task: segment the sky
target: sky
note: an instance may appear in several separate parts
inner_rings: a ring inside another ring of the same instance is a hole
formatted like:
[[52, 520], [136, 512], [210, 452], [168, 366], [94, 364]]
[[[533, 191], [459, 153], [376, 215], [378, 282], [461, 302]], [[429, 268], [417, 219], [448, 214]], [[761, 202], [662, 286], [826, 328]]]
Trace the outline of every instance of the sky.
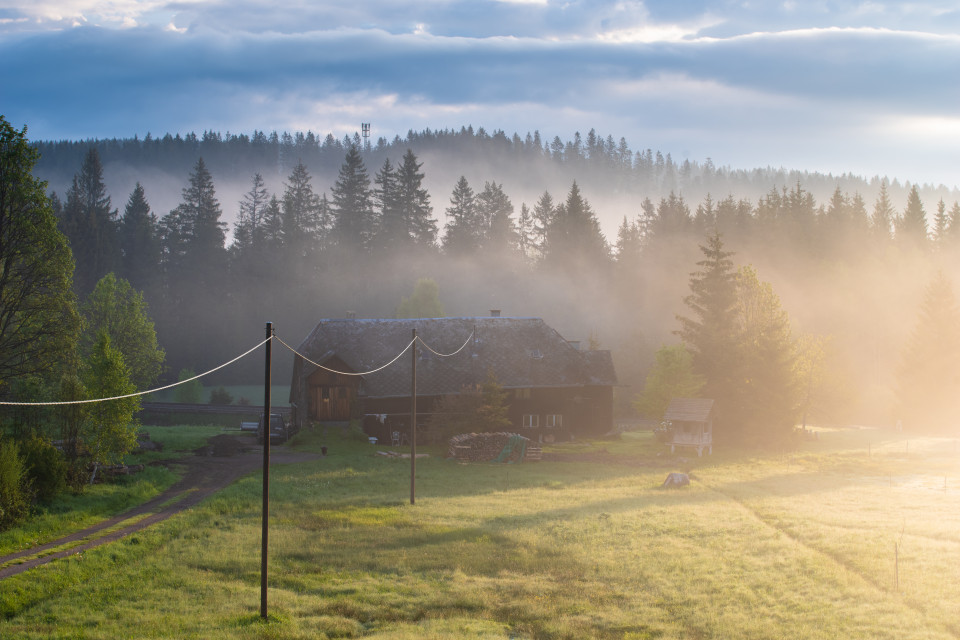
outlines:
[[625, 139], [633, 150], [651, 148], [674, 156], [739, 169], [768, 167], [895, 178], [924, 184], [960, 186], [960, 4], [955, 0], [902, 1], [612, 0], [181, 0], [0, 0], [0, 114], [35, 140], [106, 138], [213, 131], [251, 134], [254, 130], [352, 134], [369, 121], [373, 138], [404, 136], [408, 130], [478, 127], [522, 135], [538, 129], [545, 140], [590, 131]]

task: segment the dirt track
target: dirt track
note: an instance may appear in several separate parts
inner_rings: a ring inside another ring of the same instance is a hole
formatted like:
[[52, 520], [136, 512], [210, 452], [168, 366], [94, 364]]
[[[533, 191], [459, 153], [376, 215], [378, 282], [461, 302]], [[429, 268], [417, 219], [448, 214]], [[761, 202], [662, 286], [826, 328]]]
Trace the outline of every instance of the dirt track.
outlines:
[[[67, 556], [117, 540], [170, 517], [197, 504], [211, 494], [224, 488], [242, 476], [261, 468], [263, 453], [251, 435], [222, 434], [212, 438], [207, 445], [196, 451], [196, 455], [178, 459], [172, 462], [188, 467], [185, 476], [174, 485], [146, 503], [90, 527], [42, 545], [0, 557], [0, 566], [24, 557], [31, 559], [0, 569], [0, 580]], [[289, 452], [282, 446], [272, 446], [271, 451], [271, 465], [320, 459], [320, 455]], [[113, 526], [144, 514], [150, 514], [142, 519], [92, 540], [46, 555], [35, 556], [53, 548], [83, 540]]]

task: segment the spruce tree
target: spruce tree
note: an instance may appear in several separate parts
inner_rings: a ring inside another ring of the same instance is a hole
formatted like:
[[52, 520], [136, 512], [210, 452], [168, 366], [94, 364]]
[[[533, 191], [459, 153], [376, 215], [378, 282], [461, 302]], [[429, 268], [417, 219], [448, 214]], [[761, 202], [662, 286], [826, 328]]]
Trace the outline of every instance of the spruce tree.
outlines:
[[445, 252], [449, 255], [471, 255], [477, 252], [482, 244], [484, 230], [478, 211], [475, 194], [464, 176], [461, 176], [455, 186], [450, 199], [450, 205], [446, 210], [446, 214], [450, 219], [446, 225], [443, 246]]
[[875, 202], [870, 226], [871, 232], [876, 240], [881, 246], [889, 243], [896, 218], [896, 213], [890, 201], [887, 189], [886, 181], [881, 182], [880, 191]]
[[281, 234], [282, 244], [293, 260], [309, 257], [319, 249], [325, 229], [322, 228], [320, 218], [320, 202], [311, 185], [311, 176], [302, 162], [298, 161], [286, 183], [281, 210]]
[[609, 261], [609, 250], [597, 219], [588, 202], [583, 198], [575, 180], [563, 205], [557, 208], [546, 233], [545, 244], [545, 261], [573, 272], [578, 272], [591, 267], [605, 266]]
[[940, 271], [927, 287], [920, 305], [916, 325], [905, 346], [897, 372], [897, 417], [908, 429], [918, 432], [946, 432], [954, 427], [960, 406], [960, 370], [956, 367], [960, 356], [960, 311], [950, 280]]
[[150, 209], [142, 185], [138, 182], [129, 198], [120, 221], [119, 231], [122, 265], [121, 273], [136, 288], [142, 290], [150, 287], [156, 282], [157, 268], [161, 261], [161, 248], [157, 218]]
[[95, 147], [91, 147], [85, 157], [79, 173], [75, 175], [62, 211], [61, 228], [69, 240], [77, 264], [74, 280], [75, 290], [82, 293], [89, 292], [100, 277], [117, 268], [120, 262], [120, 245], [118, 237], [118, 211], [113, 208], [103, 180], [103, 169], [99, 154]]
[[370, 180], [362, 159], [358, 145], [351, 144], [340, 169], [337, 181], [331, 191], [334, 217], [333, 235], [336, 245], [346, 250], [369, 249], [375, 228], [375, 220]]
[[415, 244], [420, 247], [435, 247], [437, 239], [437, 226], [433, 216], [429, 193], [423, 188], [422, 183], [425, 176], [421, 171], [422, 163], [418, 163], [415, 155], [411, 149], [407, 149], [396, 172], [397, 200], [402, 217]]
[[928, 227], [926, 215], [917, 186], [913, 185], [908, 195], [907, 203], [903, 213], [898, 222], [896, 232], [896, 239], [903, 246], [918, 249], [924, 249], [928, 243]]
[[484, 239], [483, 244], [484, 250], [497, 254], [502, 254], [516, 251], [518, 242], [516, 228], [512, 218], [514, 208], [509, 198], [502, 189], [502, 185], [495, 182], [486, 182], [483, 190], [477, 197], [477, 204], [478, 216], [484, 229]]

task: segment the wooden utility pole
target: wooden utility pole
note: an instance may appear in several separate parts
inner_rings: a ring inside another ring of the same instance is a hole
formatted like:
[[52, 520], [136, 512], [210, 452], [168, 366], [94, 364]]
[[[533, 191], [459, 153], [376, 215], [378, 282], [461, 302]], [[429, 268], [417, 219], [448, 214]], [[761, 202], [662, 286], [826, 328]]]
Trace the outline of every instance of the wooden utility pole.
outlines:
[[265, 375], [264, 390], [263, 437], [262, 497], [262, 537], [261, 560], [261, 593], [260, 614], [261, 618], [266, 619], [268, 615], [267, 604], [268, 548], [269, 492], [269, 473], [271, 428], [271, 354], [273, 331], [272, 322], [266, 322], [266, 329]]
[[410, 495], [410, 505], [415, 504], [415, 483], [416, 461], [416, 428], [417, 414], [416, 405], [417, 387], [416, 383], [417, 373], [417, 331], [415, 327], [412, 331], [411, 358], [412, 365], [411, 386], [411, 412], [410, 435], [411, 450], [410, 454], [411, 462]]

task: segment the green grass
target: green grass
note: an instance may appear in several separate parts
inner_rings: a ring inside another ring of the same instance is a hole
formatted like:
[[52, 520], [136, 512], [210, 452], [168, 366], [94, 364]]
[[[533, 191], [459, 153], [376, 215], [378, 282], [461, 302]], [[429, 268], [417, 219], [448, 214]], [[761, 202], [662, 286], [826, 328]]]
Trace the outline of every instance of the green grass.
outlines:
[[[60, 495], [49, 504], [37, 506], [33, 515], [24, 525], [0, 533], [0, 556], [37, 546], [95, 524], [149, 500], [171, 486], [179, 478], [175, 472], [163, 466], [152, 465], [145, 468], [143, 472], [118, 478], [115, 482], [87, 486], [80, 495], [69, 492]], [[152, 440], [162, 443], [164, 448], [159, 452], [146, 452], [127, 456], [127, 464], [148, 464], [156, 462], [174, 460], [202, 446], [212, 436], [221, 432], [220, 428], [204, 426], [157, 427], [146, 426], [142, 428], [150, 434]]]
[[[0, 582], [0, 637], [35, 638], [756, 638], [959, 638], [960, 630], [960, 458], [951, 441], [910, 439], [878, 432], [823, 431], [821, 439], [789, 454], [765, 455], [723, 453], [707, 458], [664, 456], [648, 434], [629, 434], [622, 440], [554, 446], [549, 451], [610, 454], [605, 462], [546, 462], [519, 465], [457, 464], [437, 455], [417, 461], [417, 501], [409, 505], [409, 461], [376, 457], [376, 446], [342, 440], [333, 430], [297, 436], [303, 451], [329, 446], [328, 458], [274, 468], [271, 477], [270, 621], [259, 621], [260, 476], [250, 476], [193, 509], [126, 539]], [[690, 469], [694, 483], [678, 491], [658, 488], [668, 470]], [[899, 545], [899, 590], [895, 585], [894, 543]]]

